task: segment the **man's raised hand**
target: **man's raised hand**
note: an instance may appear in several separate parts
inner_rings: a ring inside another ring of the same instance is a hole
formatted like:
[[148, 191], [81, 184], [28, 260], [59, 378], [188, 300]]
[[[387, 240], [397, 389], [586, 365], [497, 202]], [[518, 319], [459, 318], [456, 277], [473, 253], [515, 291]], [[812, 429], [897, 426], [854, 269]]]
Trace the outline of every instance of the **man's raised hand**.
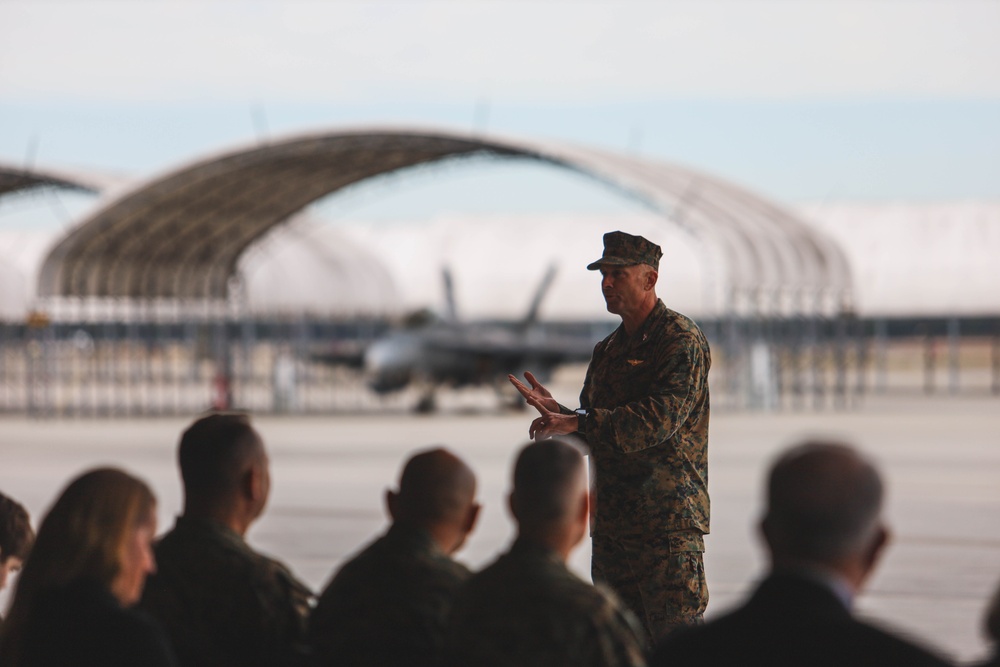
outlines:
[[530, 384], [530, 388], [520, 381], [513, 375], [507, 375], [513, 385], [526, 400], [529, 404], [538, 409], [540, 413], [542, 408], [548, 411], [558, 413], [560, 409], [558, 402], [553, 398], [551, 393], [539, 382], [531, 372], [525, 372], [524, 376]]

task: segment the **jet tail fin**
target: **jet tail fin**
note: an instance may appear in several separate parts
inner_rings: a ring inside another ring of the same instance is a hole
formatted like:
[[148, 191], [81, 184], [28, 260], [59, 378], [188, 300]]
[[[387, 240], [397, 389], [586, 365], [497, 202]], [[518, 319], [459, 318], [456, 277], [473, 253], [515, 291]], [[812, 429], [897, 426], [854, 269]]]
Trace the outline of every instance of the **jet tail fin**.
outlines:
[[451, 271], [449, 267], [442, 267], [442, 275], [446, 312], [446, 317], [448, 321], [454, 322], [458, 322], [458, 316], [454, 290], [454, 283]]
[[525, 329], [536, 323], [538, 319], [538, 311], [543, 300], [554, 280], [557, 271], [557, 267], [553, 262], [548, 268], [535, 292], [527, 313], [520, 324], [520, 329]]

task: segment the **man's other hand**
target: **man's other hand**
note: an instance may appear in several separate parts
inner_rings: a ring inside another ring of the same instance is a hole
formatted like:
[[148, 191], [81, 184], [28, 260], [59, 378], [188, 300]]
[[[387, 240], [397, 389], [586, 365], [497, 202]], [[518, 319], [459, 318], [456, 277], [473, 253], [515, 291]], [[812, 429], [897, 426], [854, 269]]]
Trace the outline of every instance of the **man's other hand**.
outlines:
[[536, 440], [540, 440], [559, 435], [571, 434], [578, 430], [578, 418], [576, 414], [567, 415], [548, 410], [532, 397], [527, 397], [527, 403], [538, 410], [540, 416], [533, 421], [529, 428], [529, 438]]

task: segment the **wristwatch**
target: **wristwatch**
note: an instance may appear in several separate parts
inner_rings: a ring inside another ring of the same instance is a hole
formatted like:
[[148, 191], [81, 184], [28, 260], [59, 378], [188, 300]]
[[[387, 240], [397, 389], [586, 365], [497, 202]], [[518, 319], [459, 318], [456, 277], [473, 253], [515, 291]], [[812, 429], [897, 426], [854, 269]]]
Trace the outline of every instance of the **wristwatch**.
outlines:
[[577, 416], [578, 424], [578, 432], [585, 433], [585, 422], [586, 418], [589, 413], [587, 409], [581, 408], [574, 411]]

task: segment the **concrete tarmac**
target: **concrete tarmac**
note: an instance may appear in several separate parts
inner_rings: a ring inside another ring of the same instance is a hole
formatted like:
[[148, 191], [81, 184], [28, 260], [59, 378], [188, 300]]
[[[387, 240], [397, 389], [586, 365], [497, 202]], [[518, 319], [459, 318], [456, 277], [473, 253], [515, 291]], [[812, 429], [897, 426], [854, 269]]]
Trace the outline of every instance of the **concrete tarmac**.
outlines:
[[[846, 412], [796, 413], [713, 413], [710, 439], [710, 490], [712, 498], [712, 533], [707, 539], [706, 565], [711, 595], [709, 618], [740, 601], [766, 567], [754, 527], [759, 516], [763, 473], [776, 451], [807, 436], [830, 436], [855, 443], [879, 461], [888, 482], [888, 517], [895, 539], [859, 603], [859, 612], [934, 646], [955, 660], [970, 660], [983, 656], [988, 648], [980, 630], [987, 599], [1000, 583], [1000, 399], [993, 397], [869, 397], [862, 407]], [[402, 460], [415, 449], [441, 443], [467, 459], [480, 478], [479, 498], [484, 505], [480, 525], [458, 557], [474, 568], [487, 563], [509, 543], [512, 527], [505, 509], [510, 464], [517, 447], [525, 441], [531, 414], [501, 414], [467, 407], [447, 409], [435, 416], [256, 417], [272, 459], [272, 497], [264, 517], [249, 531], [250, 544], [286, 562], [305, 581], [318, 590], [343, 559], [384, 529], [383, 491], [395, 483]], [[174, 455], [179, 435], [191, 419], [42, 421], [0, 417], [0, 489], [26, 504], [36, 523], [70, 477], [96, 465], [119, 465], [147, 479], [159, 497], [160, 531], [168, 530], [182, 503]], [[585, 578], [589, 567], [589, 545], [575, 551], [571, 565]]]

